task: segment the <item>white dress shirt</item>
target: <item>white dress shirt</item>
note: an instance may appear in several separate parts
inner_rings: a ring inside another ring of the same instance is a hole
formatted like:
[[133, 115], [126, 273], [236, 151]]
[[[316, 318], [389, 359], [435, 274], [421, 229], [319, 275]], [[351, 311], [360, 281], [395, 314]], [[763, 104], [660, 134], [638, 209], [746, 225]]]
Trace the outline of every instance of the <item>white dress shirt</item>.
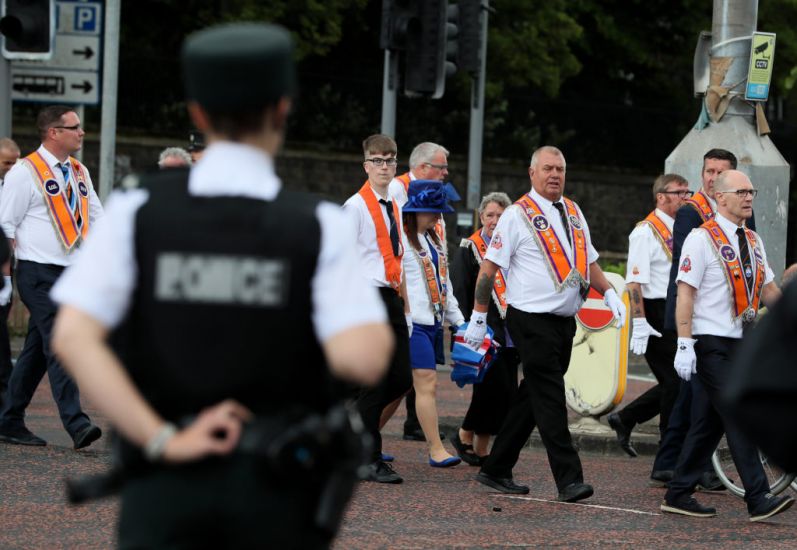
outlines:
[[[413, 322], [422, 325], [434, 325], [435, 321], [433, 308], [430, 300], [426, 275], [422, 267], [418, 253], [414, 251], [406, 235], [402, 233], [405, 251], [403, 259], [403, 265], [407, 286], [407, 293]], [[458, 326], [464, 323], [464, 317], [459, 308], [458, 302], [454, 294], [448, 271], [446, 277], [446, 308], [443, 314], [442, 325], [447, 321], [453, 326]], [[430, 248], [424, 235], [419, 234], [418, 238], [421, 246], [431, 260]], [[439, 272], [432, 262], [436, 274], [439, 279]]]
[[[77, 246], [73, 247], [71, 252], [66, 252], [55, 228], [39, 184], [35, 179], [28, 164], [24, 162], [19, 162], [7, 173], [3, 186], [2, 201], [0, 201], [0, 225], [7, 238], [16, 240], [15, 255], [17, 259], [46, 264], [65, 266], [72, 264]], [[89, 231], [93, 232], [93, 224], [103, 216], [103, 208], [95, 191], [87, 168], [84, 172], [89, 193]], [[55, 180], [63, 192], [65, 183], [58, 159], [42, 145], [38, 151], [49, 166]]]
[[[688, 284], [697, 290], [694, 302], [692, 325], [692, 334], [696, 337], [705, 334], [724, 337], [741, 338], [743, 324], [741, 319], [734, 320], [733, 298], [726, 279], [724, 262], [720, 260], [707, 232], [703, 229], [695, 228], [686, 238], [682, 249], [681, 262], [676, 280]], [[736, 232], [737, 226], [717, 212], [715, 219], [725, 234], [739, 259], [739, 247]], [[774, 280], [774, 275], [768, 264], [764, 244], [760, 236], [756, 234], [756, 248], [760, 253], [765, 266], [765, 285]], [[751, 262], [757, 262], [755, 251], [750, 249]]]
[[[388, 194], [391, 200], [396, 200], [398, 205], [402, 208], [408, 200], [407, 190], [405, 188], [403, 182], [396, 178], [394, 178], [390, 183], [388, 187]], [[411, 171], [409, 171], [410, 182], [417, 179]]]
[[[556, 289], [543, 252], [539, 248], [524, 219], [525, 215], [520, 206], [510, 205], [501, 216], [495, 229], [485, 258], [508, 271], [506, 282], [507, 289], [506, 296], [507, 303], [518, 310], [531, 313], [550, 313], [562, 316], [572, 316], [576, 314], [583, 303], [578, 287], [565, 286], [559, 293]], [[529, 194], [537, 203], [558, 237], [569, 259], [573, 264], [573, 250], [567, 239], [559, 212], [551, 202], [532, 189]], [[588, 226], [580, 208], [576, 205], [583, 226], [587, 247], [587, 263], [591, 264], [598, 259], [598, 254], [592, 244]]]
[[[671, 259], [664, 250], [663, 246], [651, 224], [646, 223], [636, 226], [629, 236], [629, 247], [627, 265], [626, 283], [637, 283], [641, 285], [643, 297], [647, 299], [662, 299], [666, 298], [669, 275], [671, 267]], [[657, 208], [655, 212], [672, 234], [674, 219]]]
[[[360, 261], [365, 279], [374, 286], [381, 287], [392, 287], [386, 276], [383, 257], [378, 245], [376, 231], [372, 217], [364, 200], [357, 192], [349, 198], [343, 205], [344, 210], [350, 211], [355, 221], [357, 232], [357, 250], [360, 257]], [[385, 205], [379, 203], [386, 229], [389, 231], [390, 224]], [[396, 222], [400, 237], [403, 233], [401, 215], [401, 204], [397, 203], [399, 216]], [[371, 187], [370, 189], [378, 201], [382, 198]], [[388, 196], [385, 200], [393, 200], [388, 189]]]
[[[52, 290], [51, 296], [57, 303], [70, 305], [86, 312], [109, 329], [118, 326], [128, 311], [136, 283], [138, 268], [135, 257], [134, 238], [135, 217], [138, 210], [149, 198], [148, 191], [141, 189], [113, 193], [108, 202], [108, 213], [90, 237], [74, 265], [66, 270]], [[355, 237], [354, 222], [336, 204], [321, 202], [316, 210], [321, 232], [320, 252], [312, 284], [313, 323], [317, 337], [323, 342], [343, 330], [372, 322], [384, 322], [387, 318], [383, 303], [376, 290], [364, 283], [356, 252], [351, 243]], [[246, 145], [224, 142], [211, 144], [191, 171], [188, 186], [189, 193], [194, 196], [235, 196], [267, 201], [274, 200], [281, 188], [281, 183], [274, 172], [272, 160], [260, 150]]]

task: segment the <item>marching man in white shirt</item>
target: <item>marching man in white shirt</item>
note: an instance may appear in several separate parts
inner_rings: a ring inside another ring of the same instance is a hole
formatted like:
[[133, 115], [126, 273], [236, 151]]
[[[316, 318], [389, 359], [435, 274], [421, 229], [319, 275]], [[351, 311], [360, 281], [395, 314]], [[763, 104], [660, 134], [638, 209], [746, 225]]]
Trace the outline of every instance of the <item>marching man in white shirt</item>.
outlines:
[[719, 395], [726, 384], [732, 357], [746, 327], [755, 319], [761, 302], [770, 307], [781, 295], [767, 261], [764, 243], [758, 234], [744, 226], [752, 214], [753, 199], [757, 192], [746, 175], [736, 170], [722, 172], [714, 184], [718, 215], [690, 233], [684, 243], [677, 279], [678, 291], [676, 310], [678, 341], [674, 366], [679, 376], [692, 384], [692, 422], [661, 509], [661, 511], [699, 517], [713, 517], [717, 510], [698, 503], [692, 496], [703, 470], [703, 466], [725, 432], [737, 470], [744, 486], [750, 521], [761, 521], [785, 510], [795, 502], [791, 496], [774, 496], [770, 494], [767, 479], [756, 448], [737, 429], [719, 405]]
[[63, 425], [73, 440], [75, 449], [86, 447], [101, 436], [101, 431], [82, 410], [77, 385], [64, 371], [51, 349], [50, 340], [56, 307], [49, 296], [49, 291], [65, 268], [72, 263], [75, 252], [103, 212], [87, 169], [71, 155], [81, 148], [84, 134], [80, 119], [72, 107], [65, 106], [52, 106], [43, 108], [36, 119], [42, 142], [41, 146], [14, 166], [6, 176], [0, 209], [0, 224], [15, 251], [17, 260], [16, 281], [20, 296], [31, 315], [24, 347], [11, 374], [0, 418], [0, 440], [8, 443], [37, 446], [47, 445], [45, 441], [29, 431], [24, 422], [25, 410], [46, 371]]
[[625, 321], [625, 307], [597, 264], [598, 255], [592, 244], [586, 220], [578, 205], [564, 196], [566, 165], [563, 153], [555, 147], [544, 146], [533, 153], [528, 171], [533, 189], [504, 212], [497, 225], [476, 282], [474, 308], [465, 338], [473, 346], [482, 341], [486, 330], [486, 317], [496, 273], [501, 268], [508, 271], [506, 300], [508, 304], [506, 317], [509, 333], [520, 354], [524, 377], [490, 454], [475, 479], [501, 492], [524, 494], [530, 489], [513, 481], [512, 470], [535, 425], [539, 428], [556, 484], [560, 501], [575, 502], [593, 495], [593, 488], [583, 482], [582, 466], [568, 429], [563, 377], [568, 367], [576, 328], [574, 317], [581, 306], [590, 286], [603, 295], [620, 327]]
[[635, 425], [640, 424], [660, 415], [659, 428], [662, 436], [666, 428], [669, 416], [678, 393], [680, 382], [672, 367], [676, 344], [676, 336], [673, 330], [666, 331], [664, 327], [665, 306], [668, 280], [672, 259], [674, 216], [685, 199], [691, 196], [686, 179], [676, 174], [666, 174], [658, 177], [653, 186], [653, 195], [656, 207], [643, 221], [639, 222], [630, 235], [626, 280], [631, 302], [633, 329], [630, 348], [633, 353], [644, 356], [658, 383], [629, 404], [622, 411], [608, 415], [609, 425], [616, 431], [619, 444], [626, 453], [633, 457], [638, 456], [630, 441], [630, 435]]

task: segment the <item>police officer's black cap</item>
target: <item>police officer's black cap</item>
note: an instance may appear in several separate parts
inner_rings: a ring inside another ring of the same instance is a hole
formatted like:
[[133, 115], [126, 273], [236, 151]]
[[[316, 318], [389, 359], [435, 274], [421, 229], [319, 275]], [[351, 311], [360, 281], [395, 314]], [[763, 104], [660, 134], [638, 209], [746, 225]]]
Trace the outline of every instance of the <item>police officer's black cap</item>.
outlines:
[[293, 96], [296, 87], [294, 63], [292, 57], [293, 45], [290, 33], [282, 27], [273, 24], [237, 23], [215, 26], [192, 34], [185, 40], [182, 50], [182, 62], [188, 100], [194, 100], [210, 111], [223, 112], [245, 111], [260, 108], [274, 103], [283, 96]]

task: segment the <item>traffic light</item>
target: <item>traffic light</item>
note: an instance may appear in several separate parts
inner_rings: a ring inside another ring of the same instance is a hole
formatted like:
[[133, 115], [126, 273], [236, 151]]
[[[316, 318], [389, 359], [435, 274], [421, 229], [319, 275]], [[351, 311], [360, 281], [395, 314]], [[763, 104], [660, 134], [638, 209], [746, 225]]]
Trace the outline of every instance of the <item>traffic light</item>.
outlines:
[[446, 56], [445, 65], [445, 77], [451, 77], [458, 71], [458, 60], [460, 48], [459, 41], [459, 15], [460, 17], [459, 5], [455, 4], [449, 4], [447, 8], [446, 39], [445, 56]]
[[408, 28], [411, 20], [417, 19], [417, 2], [413, 0], [383, 0], [380, 40], [380, 48], [398, 51], [402, 51], [406, 50]]
[[458, 7], [458, 40], [457, 69], [466, 71], [475, 77], [481, 69], [481, 62], [480, 58], [482, 37], [482, 24], [481, 20], [482, 0], [459, 0]]
[[0, 7], [0, 34], [4, 35], [2, 54], [8, 59], [21, 59], [44, 60], [51, 59], [53, 52], [53, 40], [55, 28], [55, 4], [53, 0], [2, 0]]
[[447, 12], [447, 0], [417, 0], [413, 4], [416, 16], [409, 20], [407, 30], [405, 69], [405, 94], [411, 96], [429, 96], [433, 98], [441, 98], [445, 89], [445, 60]]

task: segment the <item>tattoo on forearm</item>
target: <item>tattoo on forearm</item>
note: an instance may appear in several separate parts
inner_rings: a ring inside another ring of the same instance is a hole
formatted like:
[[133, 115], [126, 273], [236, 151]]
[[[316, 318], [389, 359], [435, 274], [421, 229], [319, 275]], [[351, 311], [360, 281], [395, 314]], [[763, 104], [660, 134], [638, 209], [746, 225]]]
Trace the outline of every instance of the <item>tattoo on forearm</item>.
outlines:
[[475, 301], [480, 305], [489, 305], [491, 295], [494, 283], [494, 276], [490, 277], [485, 274], [481, 274], [477, 282], [475, 292]]
[[640, 306], [641, 305], [641, 301], [639, 293], [637, 289], [632, 290], [632, 300], [634, 303], [634, 316], [639, 318], [642, 314], [642, 310]]

